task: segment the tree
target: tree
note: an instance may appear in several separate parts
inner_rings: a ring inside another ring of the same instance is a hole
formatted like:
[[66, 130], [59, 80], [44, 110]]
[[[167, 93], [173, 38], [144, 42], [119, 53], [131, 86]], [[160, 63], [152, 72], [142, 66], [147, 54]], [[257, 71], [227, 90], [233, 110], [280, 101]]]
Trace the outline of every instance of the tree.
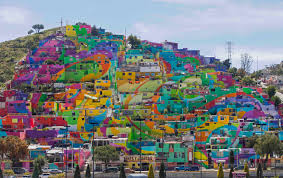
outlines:
[[46, 158], [43, 156], [39, 155], [33, 162], [33, 164], [38, 166], [39, 173], [41, 174], [42, 172], [42, 167], [44, 167], [44, 166], [47, 162]]
[[281, 99], [277, 96], [272, 96], [271, 101], [273, 101], [276, 108], [281, 104]]
[[91, 176], [89, 164], [88, 165], [86, 171], [85, 178], [91, 178]]
[[3, 178], [3, 173], [1, 167], [0, 168], [0, 178]]
[[130, 35], [127, 40], [129, 44], [130, 44], [132, 49], [136, 49], [140, 46], [141, 42], [140, 39], [137, 38], [137, 36], [131, 35]]
[[261, 156], [265, 156], [264, 167], [265, 170], [266, 168], [266, 163], [268, 160], [268, 155], [273, 155], [274, 153], [278, 153], [277, 154], [281, 152], [282, 144], [276, 135], [267, 133], [266, 134], [259, 137], [258, 137], [254, 146], [254, 148], [257, 154]]
[[75, 178], [81, 178], [80, 172], [79, 165], [77, 165], [75, 170], [74, 177]]
[[217, 178], [224, 178], [224, 174], [223, 170], [222, 163], [220, 163], [219, 168], [217, 175]]
[[100, 146], [96, 147], [94, 151], [94, 155], [96, 160], [99, 160], [105, 163], [106, 169], [107, 167], [109, 162], [112, 161], [119, 160], [119, 155], [115, 148], [111, 146], [107, 145], [105, 146]]
[[240, 68], [237, 70], [237, 76], [241, 77], [242, 79], [246, 74], [246, 73], [244, 69]]
[[227, 70], [230, 69], [231, 63], [230, 59], [227, 59], [222, 62], [222, 63], [225, 67], [226, 65]]
[[267, 93], [270, 99], [275, 95], [276, 91], [276, 90], [275, 86], [268, 86], [267, 91]]
[[229, 162], [230, 166], [232, 166], [233, 167], [235, 159], [234, 158], [234, 154], [233, 150], [231, 150], [229, 156]]
[[119, 178], [126, 178], [125, 169], [124, 168], [124, 164], [121, 164], [120, 169], [120, 173]]
[[242, 85], [249, 86], [255, 85], [255, 82], [252, 78], [248, 77], [244, 77], [241, 82]]
[[40, 30], [44, 29], [44, 25], [42, 24], [36, 24], [31, 27], [37, 32], [35, 33], [39, 33], [40, 31]]
[[249, 73], [250, 72], [253, 61], [253, 58], [247, 53], [245, 53], [241, 55], [241, 68], [247, 73]]
[[235, 77], [237, 74], [237, 68], [235, 67], [230, 68], [228, 71], [228, 72], [232, 74], [232, 77]]
[[154, 178], [154, 176], [153, 167], [151, 163], [150, 165], [148, 174], [148, 178]]
[[39, 178], [40, 172], [39, 171], [39, 167], [37, 166], [40, 166], [36, 164], [34, 167], [33, 174], [32, 173], [32, 178]]
[[166, 178], [165, 166], [163, 160], [160, 166], [159, 174], [159, 178]]
[[246, 178], [249, 178], [249, 168], [247, 163], [245, 163], [244, 168], [244, 172], [246, 172]]
[[233, 178], [233, 174], [234, 170], [233, 165], [230, 169], [229, 176], [229, 178]]
[[34, 34], [34, 29], [33, 31], [32, 29], [28, 31], [28, 35], [32, 34], [33, 32]]
[[99, 32], [95, 25], [93, 25], [91, 29], [91, 32], [92, 36], [100, 36]]
[[74, 25], [87, 25], [87, 23], [83, 22], [78, 22]]
[[261, 163], [259, 163], [257, 169], [257, 178], [263, 178], [263, 172], [262, 168]]
[[5, 154], [6, 157], [12, 161], [13, 165], [14, 166], [20, 159], [24, 159], [28, 154], [28, 146], [25, 140], [21, 140], [19, 137], [13, 136], [9, 136], [5, 138], [6, 147], [8, 148]]
[[0, 138], [0, 150], [1, 162], [4, 158], [4, 156], [7, 151], [7, 147], [5, 141], [5, 139], [4, 138]]
[[248, 148], [253, 148], [255, 144], [258, 137], [257, 135], [253, 135], [252, 137], [247, 138], [247, 142], [245, 144], [247, 145], [244, 145]]

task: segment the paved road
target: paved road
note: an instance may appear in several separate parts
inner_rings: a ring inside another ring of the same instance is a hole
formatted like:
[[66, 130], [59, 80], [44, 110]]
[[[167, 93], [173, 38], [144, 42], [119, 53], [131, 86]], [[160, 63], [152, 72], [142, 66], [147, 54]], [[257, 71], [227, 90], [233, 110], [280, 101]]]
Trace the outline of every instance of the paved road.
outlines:
[[[196, 172], [167, 172], [167, 174], [166, 178], [216, 178], [217, 176], [217, 170], [205, 170], [207, 171], [203, 171], [202, 173], [198, 171]], [[108, 173], [96, 172], [94, 177], [97, 178], [119, 178], [119, 173]], [[274, 176], [275, 174], [274, 170], [272, 171], [264, 171], [264, 175], [265, 177]], [[250, 171], [250, 178], [256, 178], [256, 172], [254, 171]], [[277, 170], [277, 175], [280, 175], [280, 178], [283, 178], [283, 170]], [[229, 177], [229, 170], [224, 170], [224, 178]], [[158, 178], [158, 172], [155, 172], [155, 178]], [[73, 178], [73, 175], [69, 174], [68, 173], [68, 177]], [[147, 175], [147, 172], [141, 172], [143, 173]], [[83, 173], [81, 173], [82, 177], [84, 177]]]

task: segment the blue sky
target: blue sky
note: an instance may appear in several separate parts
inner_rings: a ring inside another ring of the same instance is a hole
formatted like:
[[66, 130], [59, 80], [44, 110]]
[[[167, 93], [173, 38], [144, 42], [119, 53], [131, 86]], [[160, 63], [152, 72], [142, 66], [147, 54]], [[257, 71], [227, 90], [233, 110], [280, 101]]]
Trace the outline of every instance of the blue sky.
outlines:
[[256, 70], [256, 59], [258, 58], [259, 68], [275, 63], [279, 63], [283, 58], [283, 25], [282, 21], [283, 17], [283, 0], [99, 0], [81, 0], [77, 1], [69, 0], [50, 0], [46, 1], [38, 0], [0, 0], [0, 41], [10, 40], [20, 36], [26, 35], [32, 24], [41, 23], [47, 28], [59, 26], [61, 16], [65, 23], [73, 24], [78, 21], [82, 21], [99, 26], [116, 33], [124, 34], [125, 28], [128, 34], [134, 34], [144, 39], [160, 42], [167, 40], [178, 42], [181, 47], [186, 47], [190, 49], [200, 49], [203, 55], [215, 56], [225, 60], [226, 54], [226, 41], [233, 41], [233, 65], [239, 67], [240, 55], [247, 52], [255, 59], [254, 66]]

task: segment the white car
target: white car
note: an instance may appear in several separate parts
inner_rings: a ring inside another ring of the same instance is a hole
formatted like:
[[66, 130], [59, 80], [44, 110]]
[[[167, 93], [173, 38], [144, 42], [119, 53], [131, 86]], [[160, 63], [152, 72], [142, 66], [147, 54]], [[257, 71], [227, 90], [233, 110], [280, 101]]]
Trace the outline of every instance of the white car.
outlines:
[[40, 175], [39, 178], [47, 178], [52, 175], [49, 173], [44, 173]]

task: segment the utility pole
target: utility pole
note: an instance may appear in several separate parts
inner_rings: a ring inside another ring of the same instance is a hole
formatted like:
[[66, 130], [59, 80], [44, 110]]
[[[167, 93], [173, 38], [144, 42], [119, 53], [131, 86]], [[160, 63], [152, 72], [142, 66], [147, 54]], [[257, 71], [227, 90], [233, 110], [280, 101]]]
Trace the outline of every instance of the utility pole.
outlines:
[[232, 44], [234, 44], [230, 41], [228, 41], [226, 42], [227, 48], [227, 59], [229, 59], [229, 63], [230, 61], [232, 66]]

